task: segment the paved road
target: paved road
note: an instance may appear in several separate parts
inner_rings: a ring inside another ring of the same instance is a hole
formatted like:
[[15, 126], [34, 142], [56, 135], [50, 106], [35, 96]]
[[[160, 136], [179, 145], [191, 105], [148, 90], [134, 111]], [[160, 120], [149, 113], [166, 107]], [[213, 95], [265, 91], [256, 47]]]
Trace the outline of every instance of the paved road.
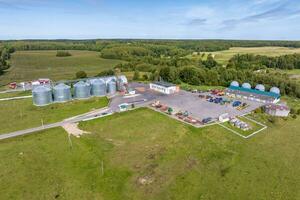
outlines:
[[15, 100], [21, 99], [32, 98], [32, 95], [27, 95], [29, 96], [22, 96], [16, 97], [4, 98], [0, 99], [0, 101], [4, 101]]

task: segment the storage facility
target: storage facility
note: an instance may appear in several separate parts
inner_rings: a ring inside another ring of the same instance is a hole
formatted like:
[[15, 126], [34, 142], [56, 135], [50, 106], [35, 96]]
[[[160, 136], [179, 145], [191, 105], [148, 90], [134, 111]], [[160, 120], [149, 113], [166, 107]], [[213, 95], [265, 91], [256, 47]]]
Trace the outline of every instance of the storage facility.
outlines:
[[275, 104], [268, 104], [264, 106], [264, 111], [268, 114], [274, 116], [283, 117], [287, 117], [289, 115], [290, 111], [289, 107], [285, 105]]
[[52, 97], [52, 92], [50, 88], [45, 86], [38, 86], [34, 88], [32, 92], [33, 100], [33, 104], [37, 106], [43, 106], [48, 105], [53, 102]]
[[102, 79], [94, 79], [90, 81], [91, 83], [91, 95], [96, 96], [105, 96], [106, 94], [106, 84], [104, 80]]
[[117, 85], [115, 79], [111, 79], [107, 84], [107, 93], [110, 94], [115, 94], [117, 90]]
[[66, 102], [71, 100], [72, 99], [71, 92], [71, 87], [63, 83], [61, 83], [57, 85], [53, 88], [53, 93], [55, 103], [56, 102]]
[[150, 89], [154, 90], [155, 91], [166, 94], [172, 94], [178, 92], [179, 92], [179, 86], [175, 86], [177, 85], [171, 83], [165, 82], [159, 81], [161, 82], [158, 82], [150, 83]]
[[91, 95], [91, 87], [89, 83], [81, 81], [80, 81], [75, 84], [74, 85], [74, 98], [77, 99], [85, 99], [90, 97]]
[[265, 87], [261, 84], [257, 85], [255, 89], [252, 89], [250, 84], [249, 83], [245, 83], [241, 86], [243, 87], [236, 86], [236, 81], [233, 81], [230, 85], [225, 91], [225, 94], [231, 97], [235, 98], [239, 98], [265, 103], [276, 103], [280, 101], [280, 91], [279, 89], [275, 87], [271, 88], [270, 92], [265, 91]]

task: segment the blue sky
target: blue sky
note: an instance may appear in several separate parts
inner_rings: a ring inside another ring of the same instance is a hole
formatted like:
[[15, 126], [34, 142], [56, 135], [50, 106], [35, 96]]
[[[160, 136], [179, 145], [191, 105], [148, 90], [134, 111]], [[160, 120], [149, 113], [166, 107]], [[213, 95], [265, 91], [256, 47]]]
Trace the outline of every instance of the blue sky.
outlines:
[[0, 0], [0, 39], [80, 39], [103, 38], [155, 38], [162, 39], [166, 38], [173, 39], [263, 39], [300, 40], [300, 0], [294, 0], [183, 0], [154, 0], [150, 1], [134, 0]]

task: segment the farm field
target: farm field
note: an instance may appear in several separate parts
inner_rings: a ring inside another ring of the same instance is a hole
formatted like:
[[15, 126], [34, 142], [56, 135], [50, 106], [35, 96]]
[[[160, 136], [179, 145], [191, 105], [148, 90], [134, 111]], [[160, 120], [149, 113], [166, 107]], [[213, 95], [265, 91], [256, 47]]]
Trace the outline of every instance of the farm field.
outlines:
[[296, 48], [278, 47], [253, 47], [249, 48], [241, 47], [234, 47], [224, 51], [206, 52], [200, 52], [206, 54], [206, 57], [209, 53], [213, 54], [216, 61], [222, 64], [227, 64], [228, 60], [232, 57], [237, 54], [253, 54], [258, 55], [273, 56], [277, 56], [289, 54], [300, 53], [300, 48]]
[[105, 107], [109, 100], [105, 97], [101, 98], [93, 98], [86, 100], [76, 100], [66, 103], [61, 104], [59, 103], [53, 104], [43, 107], [38, 107], [33, 105], [31, 98], [19, 100], [5, 101], [0, 102], [0, 115], [6, 117], [0, 117], [0, 134], [34, 127], [41, 126], [42, 120], [44, 124], [47, 124], [57, 122], [66, 118], [85, 113], [97, 108]]
[[272, 125], [265, 131], [248, 140], [243, 139], [218, 126], [213, 126], [202, 129], [197, 129], [179, 122], [159, 113], [146, 109], [139, 109], [132, 111], [81, 123], [80, 128], [92, 133], [79, 138], [71, 137], [72, 144], [68, 140], [68, 135], [60, 128], [52, 129], [36, 134], [0, 141], [0, 199], [124, 199], [164, 199], [294, 199], [299, 199], [300, 195], [298, 187], [300, 183], [300, 156], [298, 152], [300, 135], [298, 133], [300, 119], [287, 121], [283, 124], [277, 125]]
[[96, 75], [102, 71], [113, 68], [114, 66], [122, 61], [117, 60], [105, 59], [100, 58], [99, 52], [87, 51], [77, 51], [73, 50], [69, 52], [73, 55], [69, 57], [56, 57], [57, 51], [18, 51], [13, 54], [10, 61], [11, 65], [10, 69], [3, 75], [1, 77], [0, 81], [0, 85], [5, 85], [11, 82], [17, 81], [27, 81], [39, 78], [49, 78], [55, 80], [62, 80], [71, 79], [75, 78], [75, 73], [78, 71], [83, 70], [87, 72], [88, 76], [92, 76]]

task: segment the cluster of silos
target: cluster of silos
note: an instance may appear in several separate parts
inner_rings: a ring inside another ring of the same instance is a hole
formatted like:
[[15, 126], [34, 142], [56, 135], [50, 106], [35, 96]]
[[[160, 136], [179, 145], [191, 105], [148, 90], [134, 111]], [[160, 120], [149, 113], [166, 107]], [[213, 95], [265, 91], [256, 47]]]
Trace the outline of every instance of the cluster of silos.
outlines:
[[[265, 86], [261, 84], [257, 84], [255, 87], [256, 90], [263, 91], [264, 93], [265, 89]], [[276, 87], [272, 87], [270, 90], [271, 93], [280, 94], [280, 89]], [[252, 88], [250, 84], [248, 83], [243, 83], [241, 87], [246, 89], [250, 89]], [[230, 86], [235, 87], [240, 87], [239, 83], [236, 81], [232, 81], [230, 85]]]
[[[119, 91], [123, 91], [127, 82], [126, 77], [118, 78], [113, 76], [109, 77], [105, 77], [101, 78], [90, 79], [86, 81], [79, 81], [73, 85], [73, 99], [86, 99], [92, 96], [104, 96], [108, 94], [112, 95]], [[66, 102], [72, 100], [72, 90], [70, 86], [63, 83], [60, 83], [52, 88], [44, 86], [38, 86], [32, 90], [33, 97], [33, 101], [34, 105], [41, 106], [47, 105], [53, 102]]]

